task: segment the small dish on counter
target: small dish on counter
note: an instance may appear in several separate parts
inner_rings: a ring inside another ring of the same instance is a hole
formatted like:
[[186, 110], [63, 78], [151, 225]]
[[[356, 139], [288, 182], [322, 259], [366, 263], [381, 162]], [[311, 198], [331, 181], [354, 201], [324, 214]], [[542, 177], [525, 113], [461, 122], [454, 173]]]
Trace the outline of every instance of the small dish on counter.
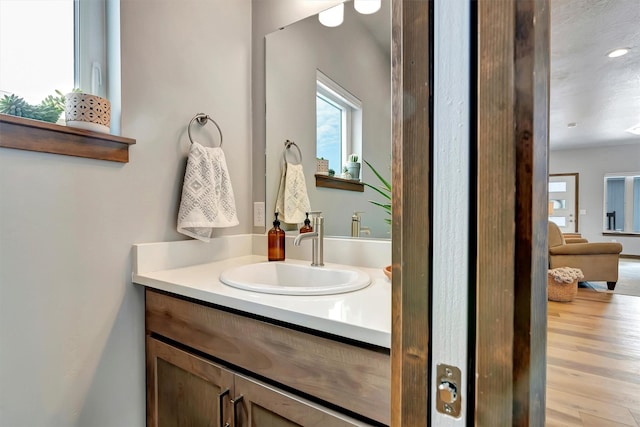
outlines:
[[390, 264], [383, 269], [384, 273], [391, 282], [392, 279], [392, 267]]

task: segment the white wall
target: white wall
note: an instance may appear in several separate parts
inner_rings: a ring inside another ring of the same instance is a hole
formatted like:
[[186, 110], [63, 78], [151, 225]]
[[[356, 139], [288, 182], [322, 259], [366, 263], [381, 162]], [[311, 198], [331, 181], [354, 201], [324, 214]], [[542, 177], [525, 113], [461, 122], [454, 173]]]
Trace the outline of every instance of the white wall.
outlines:
[[[266, 102], [267, 106], [266, 147], [266, 203], [268, 219], [273, 212], [280, 180], [283, 143], [287, 139], [295, 141], [302, 151], [306, 183], [312, 210], [321, 210], [325, 219], [325, 234], [330, 235], [349, 236], [353, 211], [362, 211], [362, 226], [371, 227], [371, 237], [389, 238], [390, 228], [383, 219], [389, 218], [383, 209], [372, 204], [368, 200], [384, 201], [383, 197], [366, 187], [364, 193], [315, 187], [316, 161], [316, 70], [320, 70], [362, 102], [362, 151], [356, 150], [384, 176], [390, 180], [391, 151], [391, 66], [389, 54], [380, 47], [361, 23], [352, 7], [345, 7], [345, 23], [338, 27], [330, 28], [322, 26], [314, 16], [266, 36]], [[379, 181], [362, 161], [361, 180], [378, 186]], [[338, 176], [342, 171], [342, 164], [330, 164]]]
[[623, 245], [623, 254], [632, 255], [640, 255], [640, 237], [608, 236], [602, 236], [603, 229], [604, 177], [606, 173], [625, 172], [640, 172], [640, 143], [635, 144], [566, 150], [555, 150], [550, 152], [549, 160], [550, 164], [549, 174], [566, 173], [579, 173], [579, 209], [586, 209], [586, 215], [579, 215], [579, 230], [585, 238], [592, 242], [616, 240]]
[[145, 424], [144, 318], [142, 289], [131, 283], [131, 244], [138, 242], [176, 240], [185, 238], [174, 230], [187, 149], [186, 125], [197, 112], [207, 112], [217, 120], [225, 134], [225, 151], [238, 205], [240, 226], [218, 233], [231, 234], [250, 232], [251, 172], [250, 74], [251, 58], [251, 0], [181, 0], [122, 0], [122, 134], [138, 140], [130, 151], [130, 163], [126, 164], [0, 148], [0, 425], [10, 427], [141, 426]]

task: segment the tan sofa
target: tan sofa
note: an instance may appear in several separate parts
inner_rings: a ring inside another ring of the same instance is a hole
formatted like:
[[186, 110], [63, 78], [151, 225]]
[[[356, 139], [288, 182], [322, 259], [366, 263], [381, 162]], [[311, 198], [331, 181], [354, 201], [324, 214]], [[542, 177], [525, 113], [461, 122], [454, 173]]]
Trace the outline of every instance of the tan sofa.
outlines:
[[568, 243], [557, 225], [549, 220], [548, 225], [549, 255], [549, 268], [566, 267], [580, 268], [584, 275], [583, 281], [606, 281], [609, 289], [614, 290], [618, 278], [618, 266], [619, 256], [622, 250], [622, 244], [613, 242], [591, 243], [586, 243], [579, 238], [580, 242]]

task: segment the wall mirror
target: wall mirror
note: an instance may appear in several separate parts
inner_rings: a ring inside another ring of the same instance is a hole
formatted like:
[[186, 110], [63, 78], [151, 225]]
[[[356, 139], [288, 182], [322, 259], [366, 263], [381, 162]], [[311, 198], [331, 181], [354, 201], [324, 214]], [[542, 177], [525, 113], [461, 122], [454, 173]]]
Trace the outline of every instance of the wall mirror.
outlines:
[[[351, 218], [355, 211], [360, 213], [362, 230], [360, 236], [366, 238], [390, 238], [390, 225], [384, 220], [390, 218], [384, 209], [369, 202], [371, 200], [382, 202], [384, 198], [366, 186], [364, 192], [348, 191], [315, 186], [316, 163], [318, 75], [325, 76], [361, 102], [361, 127], [350, 131], [356, 136], [354, 146], [340, 155], [344, 163], [350, 152], [357, 152], [360, 158], [368, 161], [389, 182], [391, 174], [391, 7], [390, 0], [382, 0], [381, 8], [373, 14], [363, 14], [355, 11], [352, 0], [344, 3], [343, 23], [335, 27], [327, 27], [320, 23], [317, 15], [310, 16], [266, 36], [265, 44], [266, 150], [266, 211], [268, 220], [275, 208], [286, 140], [294, 141], [300, 149], [306, 184], [312, 210], [322, 211], [325, 219], [325, 234], [329, 236], [351, 236]], [[372, 171], [362, 162], [360, 179], [377, 187], [380, 183]], [[342, 164], [328, 164], [339, 175], [342, 171]]]

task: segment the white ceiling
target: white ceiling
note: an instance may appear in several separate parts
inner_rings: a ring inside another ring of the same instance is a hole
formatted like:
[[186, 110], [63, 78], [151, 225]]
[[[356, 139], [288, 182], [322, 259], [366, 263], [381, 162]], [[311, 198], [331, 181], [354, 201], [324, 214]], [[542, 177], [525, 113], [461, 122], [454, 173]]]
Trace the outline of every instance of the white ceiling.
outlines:
[[[636, 143], [640, 145], [640, 137], [625, 131], [640, 122], [640, 0], [551, 0], [551, 71], [550, 94], [550, 149], [568, 149]], [[383, 48], [390, 49], [390, 0], [384, 0], [381, 11], [362, 19]], [[620, 47], [631, 48], [627, 55], [617, 58], [607, 58], [607, 52]], [[569, 128], [568, 123], [576, 123], [575, 127]]]
[[[550, 115], [550, 143], [552, 149], [564, 149], [634, 143], [640, 143], [640, 137], [624, 131], [640, 122], [640, 0], [551, 0], [551, 70]], [[631, 48], [627, 55], [617, 58], [608, 58], [606, 54], [612, 50], [621, 47]], [[576, 127], [568, 128], [568, 123], [576, 123]]]

